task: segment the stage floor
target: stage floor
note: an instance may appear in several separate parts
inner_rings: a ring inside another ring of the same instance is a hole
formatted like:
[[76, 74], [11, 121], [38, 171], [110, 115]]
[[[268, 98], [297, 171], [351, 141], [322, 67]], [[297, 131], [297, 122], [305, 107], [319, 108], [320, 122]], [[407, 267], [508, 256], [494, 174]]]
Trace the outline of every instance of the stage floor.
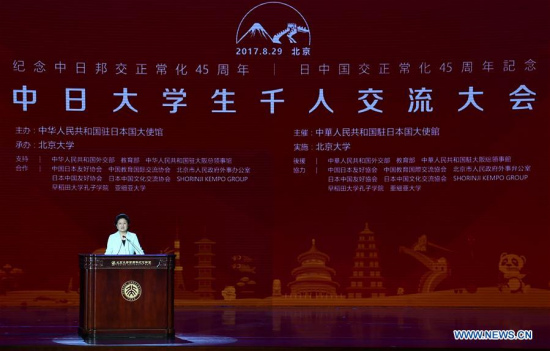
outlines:
[[[92, 347], [124, 349], [129, 347], [136, 349], [195, 347], [246, 347], [250, 349], [267, 347], [294, 348], [314, 347], [411, 348], [550, 348], [550, 309], [508, 309], [367, 307], [304, 307], [264, 308], [219, 306], [215, 307], [176, 308], [175, 316], [176, 338], [170, 341], [143, 339], [108, 339], [92, 345], [86, 343], [77, 336], [78, 318], [78, 308], [22, 308], [8, 307], [0, 308], [0, 347], [6, 349], [12, 346], [48, 350]], [[533, 330], [533, 340], [525, 341], [454, 341], [453, 329], [512, 330]]]

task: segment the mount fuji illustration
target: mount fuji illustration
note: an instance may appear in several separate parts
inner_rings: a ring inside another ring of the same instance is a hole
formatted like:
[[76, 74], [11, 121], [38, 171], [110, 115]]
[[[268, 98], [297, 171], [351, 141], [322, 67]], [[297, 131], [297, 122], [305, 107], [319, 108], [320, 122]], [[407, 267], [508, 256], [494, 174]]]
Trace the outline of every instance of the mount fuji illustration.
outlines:
[[239, 39], [237, 43], [241, 41], [246, 37], [250, 37], [252, 38], [256, 37], [256, 35], [263, 37], [264, 39], [268, 39], [272, 42], [272, 39], [268, 32], [266, 31], [260, 23], [254, 23], [248, 31]]
[[293, 36], [298, 33], [309, 33], [309, 29], [301, 26], [297, 26], [296, 23], [288, 23], [287, 28], [279, 32], [272, 37], [269, 34], [263, 27], [260, 23], [256, 22], [251, 27], [237, 42], [237, 44], [247, 37], [251, 38], [260, 37], [260, 36], [267, 40], [268, 39], [275, 44], [283, 44], [280, 40], [285, 34], [290, 43], [297, 43]]

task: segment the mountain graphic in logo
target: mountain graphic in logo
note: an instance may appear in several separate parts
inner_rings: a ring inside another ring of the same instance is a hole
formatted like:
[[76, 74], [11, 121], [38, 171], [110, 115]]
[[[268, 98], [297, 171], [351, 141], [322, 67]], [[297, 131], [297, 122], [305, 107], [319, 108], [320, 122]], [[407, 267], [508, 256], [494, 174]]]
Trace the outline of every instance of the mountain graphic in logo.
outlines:
[[236, 35], [236, 43], [245, 42], [251, 44], [257, 44], [263, 42], [279, 45], [286, 44], [298, 44], [311, 45], [311, 37], [310, 28], [306, 20], [300, 12], [290, 5], [280, 2], [271, 1], [260, 4], [248, 11], [239, 24]]
[[293, 37], [298, 33], [309, 33], [309, 29], [302, 26], [299, 26], [294, 23], [288, 23], [287, 28], [277, 33], [272, 37], [269, 34], [263, 27], [261, 24], [256, 22], [252, 26], [237, 42], [237, 44], [247, 37], [251, 38], [255, 38], [257, 34], [267, 40], [268, 39], [275, 44], [282, 44], [281, 40], [285, 35], [289, 42], [294, 44], [298, 42]]
[[254, 23], [250, 29], [239, 39], [237, 43], [238, 43], [247, 37], [254, 38], [257, 36], [260, 36], [272, 42], [273, 40], [269, 34], [263, 27], [260, 23]]

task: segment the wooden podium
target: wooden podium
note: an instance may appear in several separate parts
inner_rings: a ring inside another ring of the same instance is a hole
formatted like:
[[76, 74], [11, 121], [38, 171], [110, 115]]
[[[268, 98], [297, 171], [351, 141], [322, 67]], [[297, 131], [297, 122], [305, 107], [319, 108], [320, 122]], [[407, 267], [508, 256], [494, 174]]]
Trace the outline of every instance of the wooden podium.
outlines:
[[136, 255], [128, 256], [79, 254], [80, 270], [80, 304], [79, 335], [86, 339], [94, 339], [100, 337], [171, 337], [175, 336], [174, 323], [174, 269], [175, 255]]

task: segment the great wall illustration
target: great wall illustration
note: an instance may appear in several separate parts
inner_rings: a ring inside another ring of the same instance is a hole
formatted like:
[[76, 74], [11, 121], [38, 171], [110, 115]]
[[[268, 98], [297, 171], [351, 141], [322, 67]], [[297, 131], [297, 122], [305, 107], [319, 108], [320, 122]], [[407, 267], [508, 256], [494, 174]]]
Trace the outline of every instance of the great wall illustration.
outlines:
[[296, 41], [293, 37], [295, 34], [300, 33], [309, 33], [309, 31], [306, 27], [298, 26], [294, 23], [289, 23], [286, 29], [280, 32], [273, 36], [272, 41], [273, 43], [277, 44], [281, 44], [280, 38], [284, 35], [286, 35], [290, 43], [296, 43]]
[[438, 245], [428, 242], [426, 235], [422, 235], [414, 245], [410, 248], [403, 246], [399, 246], [399, 252], [404, 253], [419, 261], [423, 265], [427, 268], [427, 272], [424, 273], [420, 280], [418, 290], [419, 293], [427, 293], [435, 291], [436, 288], [442, 281], [450, 276], [449, 265], [445, 257], [439, 257], [437, 258], [426, 256], [427, 246], [432, 246], [432, 247], [450, 252], [451, 251]]

